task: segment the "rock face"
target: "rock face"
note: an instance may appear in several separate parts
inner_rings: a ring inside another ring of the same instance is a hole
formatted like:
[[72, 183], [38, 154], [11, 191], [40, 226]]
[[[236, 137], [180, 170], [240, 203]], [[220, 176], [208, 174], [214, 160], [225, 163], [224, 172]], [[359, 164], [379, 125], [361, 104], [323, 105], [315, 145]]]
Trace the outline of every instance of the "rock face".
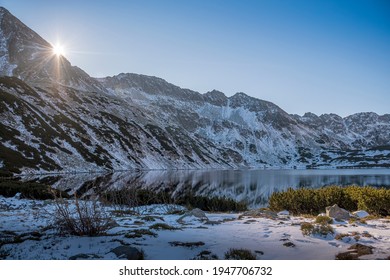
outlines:
[[336, 203], [335, 205], [326, 207], [326, 215], [329, 217], [340, 220], [347, 220], [351, 217], [349, 212], [346, 210], [342, 208], [340, 208]]
[[144, 258], [144, 256], [141, 251], [140, 251], [136, 248], [130, 246], [126, 246], [122, 245], [124, 246], [119, 246], [111, 250], [118, 258], [125, 258], [128, 260], [143, 260]]
[[374, 113], [360, 113], [345, 118], [332, 114], [317, 116], [309, 112], [303, 116], [291, 115], [273, 103], [251, 97], [241, 92], [229, 97], [216, 90], [203, 94], [171, 84], [161, 78], [135, 74], [123, 74], [97, 79], [91, 77], [62, 57], [53, 56], [50, 44], [3, 8], [0, 8], [0, 120], [0, 169], [20, 173], [29, 173], [67, 171], [101, 171], [109, 169], [179, 169], [264, 167], [305, 168], [328, 167], [390, 167], [390, 115], [378, 115]]

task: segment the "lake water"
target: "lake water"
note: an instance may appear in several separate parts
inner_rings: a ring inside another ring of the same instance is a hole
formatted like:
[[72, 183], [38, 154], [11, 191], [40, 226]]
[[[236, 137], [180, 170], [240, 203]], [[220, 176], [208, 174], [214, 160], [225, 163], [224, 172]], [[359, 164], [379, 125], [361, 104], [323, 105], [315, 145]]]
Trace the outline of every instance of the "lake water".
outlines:
[[50, 184], [57, 188], [71, 192], [76, 192], [80, 194], [89, 193], [105, 189], [133, 187], [140, 188], [146, 188], [157, 191], [167, 190], [174, 196], [179, 196], [190, 191], [196, 195], [209, 196], [223, 196], [232, 198], [238, 201], [246, 201], [251, 208], [266, 206], [268, 198], [273, 192], [284, 190], [290, 187], [294, 188], [303, 187], [317, 188], [329, 185], [351, 185], [383, 187], [390, 188], [390, 169], [334, 169], [330, 170], [181, 170], [116, 172], [109, 174], [74, 174], [62, 176], [51, 176], [39, 177], [39, 180]]

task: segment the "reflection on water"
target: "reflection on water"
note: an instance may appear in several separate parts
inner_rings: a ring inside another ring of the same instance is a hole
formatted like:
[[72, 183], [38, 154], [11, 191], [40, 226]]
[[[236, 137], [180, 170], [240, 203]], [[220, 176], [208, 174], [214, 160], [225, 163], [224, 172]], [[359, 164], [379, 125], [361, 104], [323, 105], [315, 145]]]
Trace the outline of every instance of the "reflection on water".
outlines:
[[190, 191], [197, 195], [208, 196], [223, 196], [232, 198], [238, 201], [246, 201], [250, 208], [265, 206], [269, 197], [273, 192], [284, 190], [290, 187], [304, 187], [317, 188], [328, 185], [356, 185], [363, 186], [367, 185], [390, 188], [390, 169], [346, 169], [344, 170], [181, 170], [116, 172], [109, 174], [76, 174], [61, 176], [50, 176], [34, 178], [71, 193], [86, 194], [108, 189], [129, 187], [148, 188], [156, 191], [169, 190], [172, 196], [179, 196]]

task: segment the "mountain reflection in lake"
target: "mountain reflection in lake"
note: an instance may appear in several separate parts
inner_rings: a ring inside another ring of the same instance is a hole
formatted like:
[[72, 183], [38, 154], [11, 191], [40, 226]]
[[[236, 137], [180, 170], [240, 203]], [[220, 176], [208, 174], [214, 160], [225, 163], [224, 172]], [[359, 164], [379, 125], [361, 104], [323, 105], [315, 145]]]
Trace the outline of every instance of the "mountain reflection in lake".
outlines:
[[81, 195], [93, 193], [108, 189], [116, 189], [132, 187], [139, 188], [147, 188], [155, 191], [168, 190], [174, 198], [190, 192], [196, 195], [212, 197], [228, 197], [240, 201], [246, 201], [250, 208], [266, 206], [268, 198], [274, 191], [281, 191], [291, 187], [295, 188], [302, 187], [318, 188], [329, 185], [356, 185], [363, 186], [367, 185], [390, 188], [390, 169], [347, 169], [339, 170], [334, 170], [176, 170], [154, 171], [138, 171], [118, 172], [107, 174], [75, 174], [29, 178], [50, 184], [57, 188]]

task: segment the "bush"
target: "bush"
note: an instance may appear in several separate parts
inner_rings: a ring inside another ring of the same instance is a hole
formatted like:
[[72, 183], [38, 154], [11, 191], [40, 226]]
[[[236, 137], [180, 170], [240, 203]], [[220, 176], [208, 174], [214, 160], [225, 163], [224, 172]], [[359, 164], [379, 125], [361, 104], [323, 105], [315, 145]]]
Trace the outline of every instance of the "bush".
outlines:
[[157, 234], [154, 232], [150, 230], [146, 229], [136, 229], [130, 232], [125, 234], [124, 236], [127, 238], [140, 238], [144, 236], [142, 235], [149, 235], [147, 236], [157, 237]]
[[242, 202], [237, 202], [230, 198], [222, 197], [211, 197], [211, 198], [203, 196], [195, 196], [191, 194], [188, 194], [176, 200], [175, 203], [185, 206], [189, 208], [198, 208], [204, 211], [216, 212], [239, 211], [247, 211], [247, 205]]
[[62, 199], [56, 199], [55, 202], [54, 223], [54, 227], [58, 229], [62, 233], [66, 233], [79, 236], [97, 236], [105, 234], [110, 227], [110, 219], [97, 199], [92, 199], [87, 201], [83, 200], [80, 200], [76, 197], [74, 201], [70, 201]]
[[333, 223], [333, 219], [327, 216], [317, 216], [315, 220], [315, 223], [324, 225], [331, 224]]
[[129, 208], [135, 207], [154, 204], [169, 204], [173, 202], [173, 201], [167, 193], [163, 192], [156, 192], [149, 190], [133, 188], [124, 188], [117, 190], [113, 190], [107, 191], [99, 195], [103, 201], [109, 204], [120, 206], [131, 207]]
[[33, 182], [26, 182], [6, 180], [7, 181], [0, 181], [0, 195], [7, 197], [14, 197], [17, 193], [21, 193], [21, 198], [35, 199], [39, 200], [52, 199], [59, 196], [66, 198], [70, 197], [67, 193], [54, 189], [47, 185], [39, 183]]
[[316, 215], [324, 211], [327, 206], [336, 204], [340, 207], [349, 211], [364, 210], [374, 215], [385, 216], [390, 215], [390, 190], [384, 189], [379, 189], [371, 187], [348, 186], [348, 187], [331, 186], [318, 189], [309, 189], [305, 188], [295, 189], [290, 188], [283, 192], [276, 192], [272, 194], [269, 200], [269, 207], [275, 211], [287, 210], [294, 214], [307, 214]]
[[215, 212], [219, 211], [223, 212], [230, 211], [243, 211], [247, 210], [246, 204], [242, 202], [237, 202], [230, 198], [220, 197], [213, 197], [197, 196], [190, 193], [173, 199], [170, 194], [165, 191], [155, 192], [150, 190], [131, 188], [124, 188], [119, 190], [113, 190], [105, 192], [101, 196], [105, 202], [114, 205], [120, 205], [128, 207], [135, 207], [154, 204], [176, 204], [188, 207], [189, 208], [198, 208], [204, 211], [208, 211]]
[[332, 234], [334, 233], [334, 229], [328, 224], [313, 224], [306, 222], [305, 222], [301, 224], [301, 230], [303, 235], [318, 235], [327, 236], [328, 234]]
[[178, 230], [179, 228], [171, 226], [167, 224], [163, 223], [156, 223], [149, 227], [150, 229], [161, 230]]
[[9, 171], [1, 170], [0, 171], [0, 178], [11, 178], [13, 177], [13, 173]]
[[249, 250], [245, 249], [229, 249], [229, 251], [225, 253], [225, 259], [228, 260], [256, 260], [256, 255]]

